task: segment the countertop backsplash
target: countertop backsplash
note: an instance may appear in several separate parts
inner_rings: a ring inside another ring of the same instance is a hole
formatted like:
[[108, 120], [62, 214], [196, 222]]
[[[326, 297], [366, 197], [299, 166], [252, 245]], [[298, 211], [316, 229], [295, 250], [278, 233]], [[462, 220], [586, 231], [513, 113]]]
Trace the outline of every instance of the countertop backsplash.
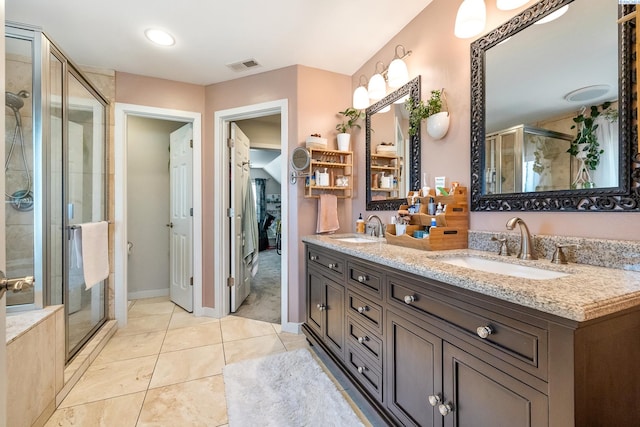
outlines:
[[[565, 248], [564, 252], [569, 263], [577, 263], [633, 271], [640, 271], [640, 241], [612, 240], [561, 236], [533, 235], [535, 252], [539, 259], [551, 260], [557, 244], [568, 245], [577, 245], [577, 248]], [[469, 230], [468, 238], [469, 248], [497, 253], [499, 248], [499, 243], [491, 240], [492, 236], [507, 239], [507, 245], [511, 255], [517, 255], [520, 245], [520, 231], [496, 232]]]

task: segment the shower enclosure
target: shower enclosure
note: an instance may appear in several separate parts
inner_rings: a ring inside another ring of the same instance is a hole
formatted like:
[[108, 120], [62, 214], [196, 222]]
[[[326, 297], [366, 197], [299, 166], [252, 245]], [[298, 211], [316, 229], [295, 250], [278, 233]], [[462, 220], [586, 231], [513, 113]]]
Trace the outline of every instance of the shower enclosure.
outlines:
[[75, 65], [39, 29], [21, 24], [5, 23], [6, 73], [5, 114], [5, 217], [7, 277], [35, 276], [33, 289], [7, 294], [7, 310], [25, 310], [41, 308], [49, 305], [64, 304], [66, 323], [66, 353], [69, 360], [106, 320], [108, 298], [106, 280], [86, 290], [80, 261], [76, 255], [77, 243], [74, 225], [104, 220], [106, 216], [106, 114], [108, 102], [83, 75]]

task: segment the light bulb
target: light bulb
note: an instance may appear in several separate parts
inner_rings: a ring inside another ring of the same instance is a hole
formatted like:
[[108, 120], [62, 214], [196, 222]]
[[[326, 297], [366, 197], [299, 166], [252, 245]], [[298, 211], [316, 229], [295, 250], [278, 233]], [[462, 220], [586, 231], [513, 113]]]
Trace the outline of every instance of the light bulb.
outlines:
[[464, 0], [460, 6], [457, 13], [454, 32], [455, 36], [459, 38], [469, 38], [481, 33], [484, 29], [486, 22], [486, 6], [483, 0]]

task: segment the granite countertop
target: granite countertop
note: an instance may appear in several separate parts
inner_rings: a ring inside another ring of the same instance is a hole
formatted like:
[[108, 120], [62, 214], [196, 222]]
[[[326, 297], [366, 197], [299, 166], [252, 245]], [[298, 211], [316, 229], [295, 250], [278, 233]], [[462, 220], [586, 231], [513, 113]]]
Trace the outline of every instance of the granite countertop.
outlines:
[[[313, 235], [302, 237], [304, 242], [324, 247], [400, 270], [443, 282], [459, 287], [564, 318], [576, 321], [586, 321], [623, 310], [640, 304], [640, 272], [629, 271], [581, 264], [558, 265], [550, 263], [549, 259], [529, 260], [520, 260], [514, 257], [504, 257], [490, 252], [468, 249], [440, 251], [424, 251], [387, 244], [383, 238], [371, 243], [348, 243], [337, 240], [340, 236]], [[539, 280], [516, 277], [495, 273], [489, 273], [449, 264], [442, 262], [443, 258], [466, 255], [560, 272], [569, 274], [563, 277], [544, 280]]]

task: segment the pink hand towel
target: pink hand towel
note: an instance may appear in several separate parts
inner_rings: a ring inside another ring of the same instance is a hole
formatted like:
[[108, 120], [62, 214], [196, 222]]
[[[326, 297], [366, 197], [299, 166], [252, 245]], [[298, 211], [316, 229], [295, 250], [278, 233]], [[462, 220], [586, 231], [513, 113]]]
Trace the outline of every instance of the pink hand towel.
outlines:
[[338, 230], [340, 226], [339, 225], [337, 207], [337, 199], [336, 195], [330, 194], [321, 194], [318, 200], [317, 233], [332, 233]]

